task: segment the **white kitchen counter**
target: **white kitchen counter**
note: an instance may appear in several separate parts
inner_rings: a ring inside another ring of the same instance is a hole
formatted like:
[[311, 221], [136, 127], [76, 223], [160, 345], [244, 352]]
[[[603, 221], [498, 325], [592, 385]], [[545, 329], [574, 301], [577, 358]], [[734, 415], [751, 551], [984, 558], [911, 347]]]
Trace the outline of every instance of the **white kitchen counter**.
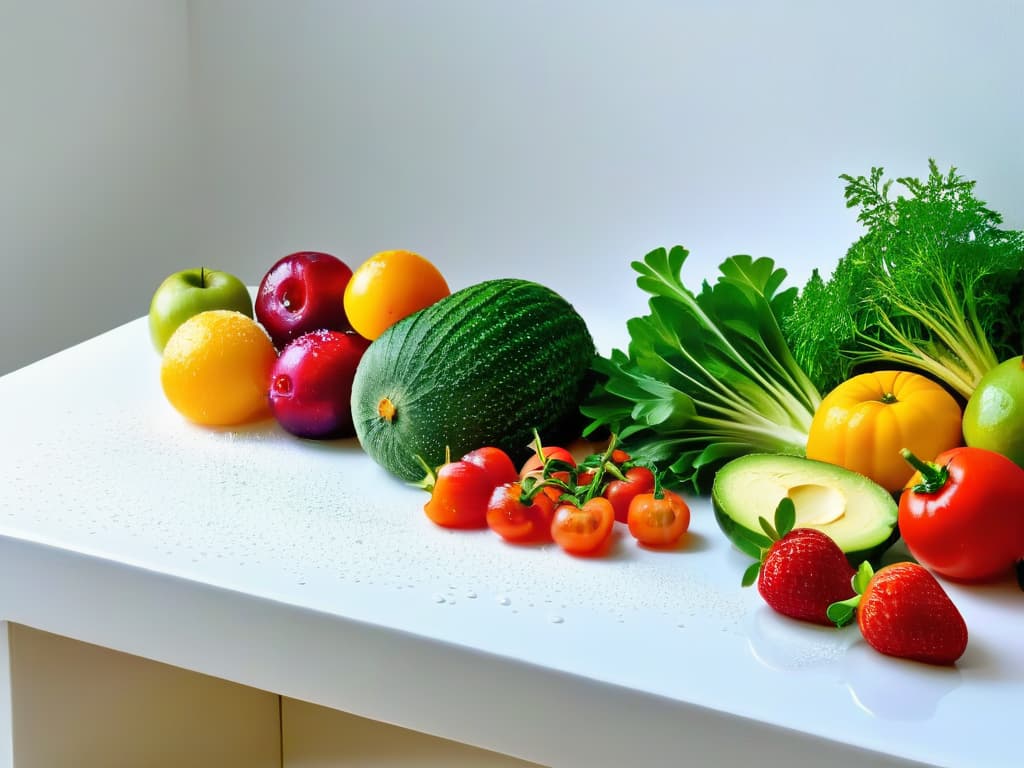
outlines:
[[1022, 765], [1018, 728], [1024, 711], [1024, 596], [1010, 579], [993, 587], [946, 586], [970, 627], [970, 646], [955, 669], [934, 668], [879, 656], [863, 643], [855, 626], [830, 631], [773, 615], [754, 590], [738, 586], [747, 558], [728, 546], [705, 499], [692, 499], [693, 521], [686, 545], [673, 552], [643, 551], [620, 527], [612, 553], [604, 559], [574, 559], [553, 546], [525, 548], [506, 545], [490, 532], [453, 532], [434, 527], [421, 512], [427, 495], [386, 475], [352, 441], [306, 442], [285, 434], [271, 420], [236, 432], [189, 426], [164, 400], [158, 382], [158, 364], [143, 318], [0, 379], [0, 618], [298, 699], [553, 766], [677, 765], [686, 762], [849, 766], [901, 764], [901, 760], [970, 768]]

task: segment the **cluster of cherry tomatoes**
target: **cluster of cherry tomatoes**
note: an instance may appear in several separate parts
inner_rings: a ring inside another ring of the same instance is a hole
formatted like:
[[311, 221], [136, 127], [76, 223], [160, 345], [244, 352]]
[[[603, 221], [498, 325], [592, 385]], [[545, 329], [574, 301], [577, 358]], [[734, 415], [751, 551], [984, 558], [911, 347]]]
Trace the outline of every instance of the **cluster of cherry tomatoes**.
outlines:
[[430, 520], [442, 527], [468, 529], [488, 527], [508, 542], [522, 544], [553, 542], [572, 555], [597, 556], [607, 552], [616, 520], [626, 524], [634, 538], [646, 547], [674, 547], [689, 527], [690, 509], [681, 496], [661, 486], [660, 477], [653, 467], [614, 447], [614, 437], [604, 452], [592, 454], [577, 463], [570, 451], [561, 447], [543, 447], [538, 440], [533, 454], [518, 470], [506, 452], [491, 446], [476, 449], [456, 461], [448, 461], [436, 470], [425, 465], [428, 474], [420, 485], [432, 495], [423, 508]]

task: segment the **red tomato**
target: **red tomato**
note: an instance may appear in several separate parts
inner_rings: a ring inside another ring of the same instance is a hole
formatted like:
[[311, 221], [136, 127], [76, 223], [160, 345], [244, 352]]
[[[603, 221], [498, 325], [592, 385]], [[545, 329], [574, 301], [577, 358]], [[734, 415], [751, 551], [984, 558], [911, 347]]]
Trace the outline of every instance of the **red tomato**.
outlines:
[[462, 457], [462, 461], [475, 464], [486, 470], [492, 478], [495, 487], [516, 481], [519, 475], [510, 457], [502, 449], [492, 446], [486, 446], [473, 450]]
[[438, 470], [429, 501], [423, 507], [429, 519], [438, 525], [451, 528], [482, 528], [487, 526], [486, 512], [489, 499], [494, 487], [491, 476], [486, 470], [475, 464], [462, 461], [446, 463]]
[[[519, 479], [524, 479], [529, 476], [533, 476], [539, 479], [542, 475], [543, 463], [536, 451], [523, 465], [519, 474]], [[556, 459], [576, 467], [575, 459], [569, 451], [563, 448], [554, 446], [544, 446], [543, 451], [545, 458]], [[548, 487], [543, 490], [553, 501], [557, 501], [562, 494], [562, 490], [556, 487]], [[553, 472], [552, 477], [568, 483], [570, 479], [568, 472]]]
[[579, 507], [569, 503], [562, 504], [556, 508], [551, 526], [551, 534], [556, 543], [569, 554], [578, 555], [597, 555], [610, 540], [614, 522], [614, 511], [609, 501], [602, 497], [595, 497]]
[[495, 488], [489, 500], [486, 515], [486, 520], [489, 527], [507, 541], [515, 543], [531, 543], [551, 540], [551, 525], [554, 509], [554, 502], [543, 492], [535, 494], [529, 502], [522, 501], [522, 487], [519, 482], [504, 484]]
[[1005, 456], [981, 448], [959, 447], [939, 454], [933, 462], [925, 462], [908, 454], [904, 455], [918, 470], [899, 500], [898, 524], [903, 540], [913, 556], [923, 565], [948, 578], [967, 581], [989, 581], [1011, 573], [1024, 556], [1024, 471]]
[[635, 496], [630, 503], [628, 511], [628, 524], [630, 532], [641, 544], [654, 547], [665, 547], [674, 545], [688, 529], [690, 521], [690, 510], [687, 504], [679, 495], [667, 490], [662, 490], [662, 498], [656, 498], [653, 493], [643, 493]]
[[630, 454], [620, 449], [613, 449], [609, 459], [615, 464], [620, 465], [631, 459]]
[[614, 510], [616, 520], [623, 523], [627, 522], [630, 505], [633, 499], [640, 494], [650, 493], [654, 490], [655, 482], [654, 476], [651, 470], [645, 467], [638, 466], [628, 469], [625, 473], [626, 481], [616, 479], [609, 482], [602, 495], [610, 501]]
[[[520, 470], [519, 476], [521, 480], [530, 475], [540, 475], [543, 465], [542, 461], [536, 452], [526, 460]], [[576, 465], [575, 459], [569, 451], [563, 448], [554, 446], [545, 446], [543, 449], [544, 457], [563, 461], [574, 466]]]

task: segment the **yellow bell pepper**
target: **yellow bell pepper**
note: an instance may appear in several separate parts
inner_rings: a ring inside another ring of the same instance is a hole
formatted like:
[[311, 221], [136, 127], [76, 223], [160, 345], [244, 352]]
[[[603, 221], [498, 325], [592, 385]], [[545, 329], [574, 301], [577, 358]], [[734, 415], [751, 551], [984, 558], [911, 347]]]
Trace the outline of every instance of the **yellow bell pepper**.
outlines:
[[901, 371], [878, 371], [857, 375], [842, 383], [826, 396], [815, 413], [810, 427], [806, 455], [810, 458], [829, 462], [862, 473], [893, 493], [901, 490], [915, 472], [899, 453], [904, 448], [927, 460], [962, 443], [962, 412], [959, 404], [943, 387], [923, 375]]

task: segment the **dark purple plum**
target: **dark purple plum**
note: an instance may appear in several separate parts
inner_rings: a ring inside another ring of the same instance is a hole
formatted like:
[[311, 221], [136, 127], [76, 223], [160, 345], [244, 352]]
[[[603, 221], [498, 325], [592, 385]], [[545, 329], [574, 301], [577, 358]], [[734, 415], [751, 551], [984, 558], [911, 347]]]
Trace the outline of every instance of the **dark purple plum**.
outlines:
[[266, 330], [279, 351], [289, 342], [306, 333], [318, 330], [346, 331], [351, 329], [344, 307], [344, 293], [352, 274], [351, 269], [337, 257], [323, 252], [304, 251], [291, 254], [280, 259], [270, 268], [261, 281], [254, 304], [256, 318]]
[[270, 403], [273, 414], [285, 430], [300, 437], [318, 439], [348, 437], [355, 434], [351, 412], [351, 389], [357, 366], [370, 342], [353, 332], [321, 330], [302, 335], [285, 346], [276, 362], [271, 376]]

